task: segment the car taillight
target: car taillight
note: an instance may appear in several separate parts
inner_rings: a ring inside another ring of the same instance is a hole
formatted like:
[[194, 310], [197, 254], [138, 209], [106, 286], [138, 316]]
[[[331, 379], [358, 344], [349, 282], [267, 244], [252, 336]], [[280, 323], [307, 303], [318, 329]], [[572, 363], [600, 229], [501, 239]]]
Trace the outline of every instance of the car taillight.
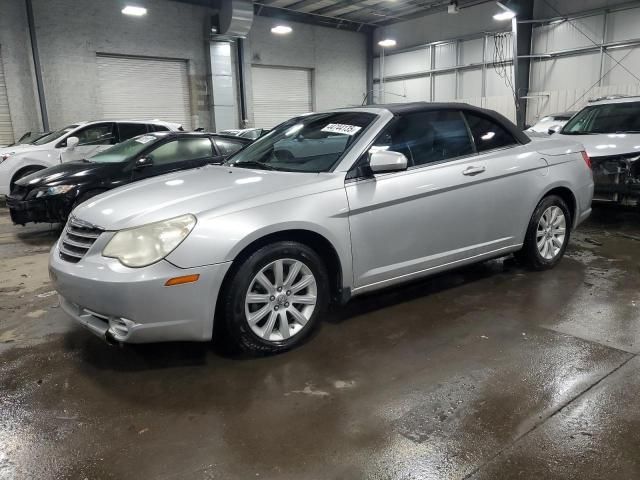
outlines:
[[586, 164], [590, 169], [592, 168], [591, 161], [591, 160], [586, 151], [582, 150], [584, 151], [581, 151], [582, 156]]

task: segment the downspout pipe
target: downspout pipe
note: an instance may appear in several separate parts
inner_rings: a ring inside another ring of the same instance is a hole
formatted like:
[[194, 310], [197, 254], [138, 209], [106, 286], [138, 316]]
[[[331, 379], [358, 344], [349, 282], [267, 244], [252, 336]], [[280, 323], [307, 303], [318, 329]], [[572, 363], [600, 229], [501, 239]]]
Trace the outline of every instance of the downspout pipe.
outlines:
[[43, 129], [45, 132], [50, 130], [43, 83], [41, 66], [37, 42], [37, 38], [32, 4], [32, 0], [25, 0], [28, 26], [30, 37], [34, 66], [39, 102], [41, 116]]

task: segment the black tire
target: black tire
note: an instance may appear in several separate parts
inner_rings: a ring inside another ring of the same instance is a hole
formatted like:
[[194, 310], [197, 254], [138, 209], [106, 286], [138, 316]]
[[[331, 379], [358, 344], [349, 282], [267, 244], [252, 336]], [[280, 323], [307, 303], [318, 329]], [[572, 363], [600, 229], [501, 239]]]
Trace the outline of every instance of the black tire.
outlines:
[[44, 169], [43, 167], [26, 167], [15, 174], [11, 180], [10, 185], [10, 192], [14, 190], [15, 184], [17, 181], [27, 176], [37, 172]]
[[[540, 271], [553, 268], [562, 258], [569, 242], [571, 230], [572, 222], [571, 212], [565, 202], [561, 197], [554, 195], [549, 195], [541, 200], [534, 211], [528, 226], [523, 247], [515, 256], [520, 263], [534, 270]], [[538, 248], [536, 240], [538, 225], [543, 214], [546, 210], [553, 206], [559, 207], [565, 216], [566, 226], [564, 241], [557, 254], [551, 259], [544, 258]]]
[[[326, 268], [321, 259], [314, 250], [303, 244], [291, 241], [280, 241], [262, 247], [253, 253], [229, 272], [230, 276], [222, 295], [221, 300], [223, 304], [221, 309], [226, 325], [226, 333], [234, 345], [247, 352], [254, 354], [270, 354], [285, 351], [302, 344], [320, 324], [320, 319], [329, 302], [329, 280]], [[290, 259], [300, 261], [311, 271], [316, 281], [316, 303], [312, 313], [304, 326], [294, 335], [289, 338], [276, 341], [272, 340], [266, 340], [255, 333], [250, 326], [245, 313], [245, 303], [246, 295], [255, 276], [268, 265], [279, 259]]]

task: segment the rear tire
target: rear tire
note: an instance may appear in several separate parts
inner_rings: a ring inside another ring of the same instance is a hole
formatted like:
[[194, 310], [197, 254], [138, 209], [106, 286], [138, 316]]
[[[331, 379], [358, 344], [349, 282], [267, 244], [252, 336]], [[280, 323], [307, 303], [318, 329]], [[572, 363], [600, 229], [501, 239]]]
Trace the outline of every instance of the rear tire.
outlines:
[[534, 211], [528, 226], [523, 248], [515, 255], [519, 262], [534, 270], [545, 270], [553, 268], [562, 258], [569, 242], [572, 222], [570, 212], [565, 202], [560, 196], [550, 195], [541, 200]]
[[263, 247], [254, 252], [233, 271], [221, 299], [224, 303], [222, 310], [226, 321], [227, 333], [233, 344], [252, 354], [267, 354], [285, 351], [302, 344], [318, 326], [322, 315], [329, 302], [329, 281], [327, 271], [321, 259], [315, 251], [304, 244], [290, 241], [281, 241]]

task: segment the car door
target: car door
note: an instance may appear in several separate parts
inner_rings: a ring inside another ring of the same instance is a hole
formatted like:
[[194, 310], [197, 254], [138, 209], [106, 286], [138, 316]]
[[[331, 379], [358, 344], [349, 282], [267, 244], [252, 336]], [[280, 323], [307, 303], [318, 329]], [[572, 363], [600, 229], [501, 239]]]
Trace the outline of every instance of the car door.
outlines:
[[453, 109], [416, 112], [396, 117], [385, 129], [371, 147], [373, 151], [381, 149], [401, 152], [407, 157], [409, 166], [406, 171], [382, 174], [367, 178], [347, 179], [346, 188], [350, 210], [350, 223], [354, 269], [354, 283], [357, 288], [388, 283], [450, 265], [504, 247], [505, 239], [498, 239], [489, 230], [486, 219], [490, 212], [486, 202], [486, 196], [490, 188], [485, 188], [487, 159], [479, 157], [461, 111]]
[[204, 165], [212, 160], [213, 154], [212, 143], [208, 137], [192, 136], [174, 139], [170, 139], [143, 155], [147, 160], [142, 167], [138, 166], [134, 167], [133, 179], [137, 180], [167, 173], [175, 171], [193, 168]]
[[85, 159], [90, 157], [100, 151], [104, 150], [117, 143], [117, 134], [114, 122], [101, 122], [92, 124], [75, 131], [70, 136], [78, 137], [79, 143], [73, 148], [67, 148], [66, 138], [56, 146], [61, 149], [60, 159], [64, 162]]
[[529, 145], [522, 145], [505, 129], [493, 119], [478, 112], [465, 111], [464, 115], [473, 138], [478, 155], [477, 161], [487, 169], [476, 177], [482, 181], [479, 186], [486, 212], [483, 222], [487, 237], [485, 241], [492, 241], [492, 247], [508, 246], [521, 241], [540, 193], [540, 179], [548, 173], [548, 162]]

